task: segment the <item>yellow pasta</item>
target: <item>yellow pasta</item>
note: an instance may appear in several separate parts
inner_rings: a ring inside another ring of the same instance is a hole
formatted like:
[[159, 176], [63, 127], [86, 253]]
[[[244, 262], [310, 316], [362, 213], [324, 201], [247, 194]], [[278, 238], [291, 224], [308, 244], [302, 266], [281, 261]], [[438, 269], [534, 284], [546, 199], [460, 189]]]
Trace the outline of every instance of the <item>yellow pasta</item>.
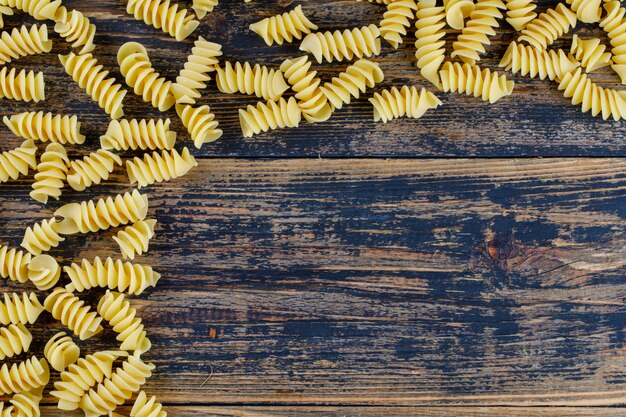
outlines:
[[295, 59], [287, 59], [282, 63], [280, 68], [292, 89], [296, 93], [295, 97], [302, 112], [302, 115], [309, 123], [322, 122], [328, 119], [332, 115], [332, 110], [325, 95], [320, 88], [321, 80], [317, 75], [317, 71], [310, 71], [311, 63], [306, 55]]
[[35, 181], [32, 185], [33, 190], [30, 193], [30, 197], [46, 205], [50, 197], [58, 200], [62, 192], [64, 185], [64, 181], [67, 177], [69, 161], [65, 148], [60, 143], [51, 143], [46, 147], [46, 151], [43, 153], [37, 166], [37, 174], [35, 174]]
[[410, 27], [411, 23], [414, 19], [417, 6], [415, 0], [398, 0], [387, 5], [387, 10], [384, 14], [379, 26], [381, 36], [396, 49], [403, 42], [401, 38], [407, 34], [407, 28]]
[[421, 75], [435, 86], [440, 88], [439, 74], [438, 72], [445, 59], [446, 52], [445, 45], [445, 11], [444, 7], [437, 7], [435, 0], [420, 0], [418, 3], [418, 10], [416, 13], [415, 34], [416, 40], [415, 44], [416, 50], [415, 54], [417, 66], [420, 70]]
[[99, 184], [103, 180], [107, 180], [114, 169], [115, 165], [122, 166], [122, 161], [120, 157], [105, 149], [100, 149], [81, 159], [71, 161], [70, 165], [70, 169], [67, 175], [67, 183], [75, 190], [82, 191], [94, 184]]
[[197, 17], [201, 19], [205, 17], [207, 13], [212, 12], [214, 7], [218, 5], [218, 0], [193, 0], [192, 7]]
[[500, 75], [496, 72], [492, 72], [488, 69], [482, 69], [477, 66], [472, 66], [465, 64], [446, 62], [440, 71], [440, 75], [443, 91], [448, 92], [453, 92], [464, 93], [468, 95], [481, 98], [482, 100], [494, 103], [505, 96], [511, 95], [514, 87], [514, 82], [506, 79], [505, 75]]
[[47, 290], [56, 285], [60, 277], [61, 269], [56, 260], [52, 256], [42, 254], [33, 257], [28, 265], [28, 279], [40, 290]]
[[118, 260], [114, 262], [112, 258], [107, 258], [104, 262], [97, 256], [92, 263], [84, 259], [80, 265], [75, 263], [63, 268], [72, 282], [65, 287], [70, 292], [76, 291], [81, 292], [93, 288], [100, 287], [136, 295], [140, 295], [149, 287], [155, 287], [161, 275], [153, 270], [151, 267]]
[[132, 160], [127, 160], [126, 165], [127, 171], [131, 184], [137, 184], [139, 189], [155, 183], [166, 181], [183, 176], [199, 164], [191, 154], [186, 146], [180, 155], [175, 148], [169, 151], [163, 150], [160, 154], [157, 150], [153, 154], [146, 153], [143, 158], [136, 157]]
[[262, 37], [266, 44], [271, 46], [275, 43], [282, 45], [285, 41], [291, 43], [295, 39], [302, 39], [303, 34], [309, 34], [312, 30], [316, 30], [319, 28], [314, 24], [305, 16], [301, 5], [299, 5], [289, 12], [266, 18], [250, 25], [249, 29]]
[[2, 360], [28, 351], [32, 340], [32, 335], [21, 322], [18, 324], [12, 324], [7, 327], [0, 328], [0, 360]]
[[243, 64], [236, 62], [234, 66], [229, 62], [225, 62], [225, 68], [217, 67], [216, 83], [219, 90], [224, 93], [232, 94], [238, 92], [242, 94], [253, 95], [266, 100], [274, 100], [279, 97], [289, 88], [284, 79], [282, 72], [271, 69], [257, 64], [253, 67], [247, 62]]
[[360, 94], [365, 92], [367, 88], [371, 88], [384, 80], [384, 74], [380, 67], [377, 63], [364, 59], [360, 59], [337, 76], [333, 78], [331, 82], [326, 82], [321, 89], [333, 107], [340, 110], [344, 104], [349, 104], [352, 97], [359, 98]]
[[347, 29], [342, 32], [338, 30], [334, 32], [317, 32], [309, 34], [305, 37], [300, 46], [300, 50], [312, 54], [320, 64], [325, 60], [328, 62], [350, 60], [354, 58], [370, 57], [379, 54], [381, 49], [380, 32], [376, 25], [370, 25], [361, 28]]
[[11, 249], [7, 246], [0, 246], [0, 276], [3, 278], [7, 278], [13, 281], [17, 281], [21, 283], [24, 283], [28, 281], [28, 264], [31, 260], [31, 255], [15, 249]]
[[58, 332], [47, 342], [44, 348], [44, 356], [52, 367], [59, 372], [63, 372], [70, 365], [76, 363], [80, 356], [80, 347], [74, 343], [71, 337], [67, 336], [65, 332]]
[[465, 24], [465, 20], [470, 14], [474, 9], [475, 5], [472, 0], [444, 0], [444, 4], [446, 17], [446, 21], [451, 28], [459, 30], [463, 29]]
[[130, 417], [166, 417], [168, 413], [164, 411], [161, 404], [156, 401], [156, 397], [154, 395], [148, 400], [146, 393], [142, 390], [138, 395], [136, 399], [130, 412]]
[[140, 120], [134, 119], [131, 120], [123, 119], [121, 120], [112, 120], [109, 125], [107, 132], [100, 139], [101, 147], [104, 149], [126, 150], [130, 149], [134, 150], [139, 149], [170, 149], [174, 146], [177, 136], [176, 132], [170, 130], [171, 119], [144, 119]]
[[154, 237], [154, 228], [157, 220], [151, 219], [136, 222], [120, 231], [113, 238], [120, 247], [124, 259], [134, 260], [135, 255], [141, 255], [149, 250], [149, 241]]
[[6, 362], [0, 369], [0, 393], [5, 394], [27, 392], [44, 386], [48, 383], [50, 374], [48, 364], [45, 359], [38, 359], [34, 356], [30, 357], [32, 358], [19, 363], [15, 363], [10, 366]]
[[55, 217], [64, 219], [56, 226], [57, 232], [65, 235], [79, 233], [92, 233], [145, 219], [148, 208], [148, 196], [135, 190], [131, 193], [127, 193], [104, 199], [92, 200], [80, 203], [71, 203], [63, 206], [54, 213]]
[[504, 15], [499, 11], [506, 8], [502, 0], [477, 0], [475, 8], [470, 14], [469, 19], [458, 38], [453, 44], [453, 50], [451, 57], [458, 57], [465, 62], [473, 65], [480, 60], [479, 54], [485, 52], [485, 45], [490, 45], [489, 37], [495, 35], [495, 30], [498, 26], [498, 19], [501, 19]]
[[570, 51], [586, 70], [587, 72], [591, 72], [597, 69], [612, 65], [612, 56], [610, 52], [605, 52], [606, 48], [605, 46], [601, 44], [601, 40], [597, 38], [583, 40], [576, 35], [574, 35], [572, 41], [571, 49]]
[[123, 364], [122, 367], [117, 369], [113, 375], [97, 385], [81, 398], [80, 407], [85, 411], [87, 415], [103, 415], [109, 413], [132, 397], [134, 393], [138, 392], [152, 374], [152, 370], [155, 368], [153, 364], [143, 362], [138, 354], [129, 357]]
[[58, 399], [58, 408], [67, 411], [76, 410], [79, 406], [80, 401], [83, 396], [92, 387], [101, 382], [106, 378], [110, 378], [112, 374], [113, 362], [120, 357], [124, 357], [128, 355], [125, 351], [100, 351], [82, 358], [79, 358], [76, 363], [69, 365], [67, 370], [61, 373], [61, 380], [54, 383], [55, 391], [51, 391], [50, 394]]
[[61, 0], [0, 0], [0, 5], [14, 8], [29, 14], [38, 20], [54, 20], [56, 13], [62, 2]]
[[42, 72], [34, 73], [33, 71], [27, 72], [24, 70], [18, 71], [13, 67], [10, 71], [7, 67], [3, 67], [0, 71], [0, 98], [4, 98], [9, 99], [28, 102], [32, 101], [37, 102], [45, 100], [45, 87], [44, 76]]
[[71, 330], [82, 340], [88, 339], [101, 332], [103, 329], [101, 325], [102, 318], [80, 299], [63, 288], [57, 288], [44, 300], [44, 306], [52, 315], [55, 319], [60, 320], [62, 324]]
[[146, 50], [142, 45], [136, 42], [128, 42], [121, 47], [118, 52], [117, 59], [122, 74], [125, 78], [127, 85], [134, 89], [135, 94], [141, 96], [144, 101], [151, 103], [153, 107], [157, 108], [161, 111], [166, 111], [172, 107], [175, 103], [175, 99], [171, 91], [172, 82], [167, 80], [154, 70], [151, 63]]
[[2, 410], [2, 417], [14, 416], [17, 417], [40, 417], [41, 413], [39, 406], [39, 404], [42, 398], [43, 386], [29, 391], [15, 394], [10, 400], [11, 406]]
[[131, 14], [138, 20], [143, 20], [146, 24], [151, 25], [157, 29], [161, 29], [166, 33], [173, 37], [178, 41], [184, 40], [198, 27], [199, 23], [193, 14], [189, 14], [184, 8], [179, 9], [179, 4], [173, 4], [168, 0], [127, 0], [127, 13]]
[[150, 349], [151, 343], [147, 336], [141, 320], [137, 315], [136, 309], [132, 307], [123, 294], [114, 292], [107, 290], [106, 294], [100, 299], [97, 309], [100, 315], [109, 322], [115, 332], [118, 333], [117, 340], [122, 342], [120, 349], [123, 350], [135, 351], [137, 353], [144, 353]]
[[381, 121], [386, 124], [389, 120], [406, 116], [410, 118], [421, 118], [429, 109], [435, 109], [443, 103], [432, 93], [423, 88], [419, 90], [415, 87], [403, 86], [399, 91], [395, 86], [389, 90], [384, 90], [380, 93], [375, 93], [373, 97], [369, 99], [374, 108], [374, 122]]
[[176, 110], [178, 115], [190, 134], [196, 148], [200, 149], [204, 143], [212, 142], [220, 138], [223, 134], [222, 130], [218, 129], [219, 124], [214, 115], [211, 111], [209, 106], [206, 105], [195, 108], [189, 105], [184, 105], [176, 104]]
[[242, 131], [244, 137], [252, 137], [253, 135], [273, 129], [291, 127], [298, 127], [302, 116], [302, 112], [297, 103], [295, 97], [290, 97], [288, 101], [281, 97], [277, 102], [271, 101], [266, 103], [260, 102], [255, 106], [250, 105], [245, 109], [239, 109], [239, 118]]
[[84, 54], [95, 50], [94, 40], [96, 29], [95, 25], [90, 22], [89, 18], [77, 10], [73, 10], [67, 14], [65, 7], [61, 7], [60, 17], [58, 12], [54, 29], [60, 36], [70, 43], [73, 48], [81, 48], [78, 54]]
[[9, 6], [0, 5], [0, 29], [4, 28], [4, 16], [12, 16], [14, 13], [12, 8], [8, 7]]
[[564, 50], [553, 51], [539, 50], [531, 46], [519, 44], [512, 41], [500, 62], [499, 66], [515, 73], [521, 73], [521, 75], [546, 79], [560, 81], [565, 74], [576, 69], [580, 64], [573, 56], [565, 54]]
[[6, 151], [0, 154], [0, 183], [6, 182], [10, 179], [15, 180], [21, 175], [27, 175], [30, 169], [36, 169], [36, 154], [37, 148], [32, 140], [26, 140], [19, 147], [9, 151]]
[[610, 40], [612, 48], [613, 62], [612, 69], [617, 73], [621, 80], [622, 84], [626, 84], [626, 36], [623, 35], [626, 33], [626, 9], [622, 7], [620, 1], [609, 1], [604, 3], [605, 15], [600, 22], [600, 27], [602, 27]]
[[171, 85], [171, 90], [177, 103], [182, 104], [194, 104], [201, 95], [199, 91], [207, 87], [206, 82], [212, 78], [207, 74], [216, 70], [216, 67], [219, 61], [218, 57], [222, 56], [221, 45], [205, 40], [201, 35], [198, 40], [194, 42], [194, 46], [183, 67], [176, 79], [176, 83]]
[[63, 144], [82, 144], [85, 140], [85, 136], [80, 133], [81, 124], [78, 120], [77, 116], [57, 115], [41, 111], [39, 112], [26, 112], [13, 115], [10, 118], [5, 116], [3, 120], [15, 135], [23, 138], [43, 141], [56, 142]]
[[49, 250], [54, 247], [58, 247], [59, 243], [65, 240], [56, 230], [57, 224], [55, 219], [43, 220], [40, 225], [38, 223], [33, 226], [29, 226], [26, 230], [21, 246], [33, 255], [38, 255]]
[[619, 91], [610, 89], [606, 89], [592, 82], [587, 75], [583, 73], [581, 67], [575, 71], [565, 74], [558, 87], [559, 90], [563, 90], [565, 98], [571, 98], [572, 105], [580, 105], [583, 112], [591, 111], [592, 116], [600, 115], [605, 120], [611, 117], [616, 121], [626, 118], [626, 91]]
[[566, 33], [571, 29], [575, 27], [577, 21], [576, 14], [561, 2], [553, 9], [549, 9], [527, 24], [521, 32], [517, 42], [523, 41], [536, 48], [541, 50], [546, 49], [548, 45], [552, 44], [556, 39]]
[[52, 42], [48, 37], [47, 27], [45, 24], [40, 26], [34, 25], [29, 28], [24, 25], [20, 29], [15, 28], [10, 32], [3, 32], [0, 36], [0, 66], [25, 56], [51, 52]]
[[601, 16], [601, 6], [602, 0], [565, 0], [570, 6], [572, 11], [576, 13], [578, 20], [584, 23], [595, 23], [599, 21]]
[[24, 293], [20, 294], [14, 293], [4, 293], [4, 302], [0, 302], [0, 322], [2, 325], [15, 324], [33, 324], [44, 309], [34, 292], [29, 293]]
[[89, 53], [82, 55], [78, 55], [71, 53], [67, 55], [60, 55], [59, 58], [66, 71], [80, 87], [86, 91], [99, 105], [108, 114], [114, 119], [118, 119], [124, 115], [123, 108], [123, 101], [127, 91], [123, 89], [121, 85], [116, 83], [114, 78], [108, 78], [109, 72], [103, 69], [103, 66], [98, 64], [97, 60]]
[[534, 11], [537, 6], [535, 2], [537, 0], [506, 0], [507, 16], [506, 21], [517, 31], [523, 30], [527, 24], [537, 17], [537, 13]]

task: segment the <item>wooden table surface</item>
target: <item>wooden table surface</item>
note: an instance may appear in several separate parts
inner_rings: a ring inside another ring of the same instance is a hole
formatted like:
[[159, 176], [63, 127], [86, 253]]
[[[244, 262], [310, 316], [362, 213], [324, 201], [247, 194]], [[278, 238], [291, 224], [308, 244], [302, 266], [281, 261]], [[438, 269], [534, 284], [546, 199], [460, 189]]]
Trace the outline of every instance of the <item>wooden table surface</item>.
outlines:
[[[625, 343], [626, 305], [626, 158], [625, 123], [606, 122], [581, 113], [550, 82], [515, 77], [515, 93], [492, 106], [466, 96], [437, 93], [445, 105], [420, 120], [397, 120], [385, 125], [372, 123], [371, 92], [334, 115], [330, 122], [267, 133], [251, 140], [241, 138], [236, 110], [257, 101], [249, 97], [221, 95], [212, 83], [201, 102], [213, 108], [225, 132], [222, 139], [194, 152], [201, 164], [185, 178], [147, 188], [151, 198], [150, 215], [158, 217], [157, 235], [142, 263], [150, 264], [164, 276], [157, 286], [134, 300], [147, 327], [154, 348], [144, 356], [158, 367], [145, 389], [164, 403], [172, 416], [214, 415], [219, 416], [624, 416], [626, 399]], [[219, 7], [203, 21], [196, 33], [224, 45], [225, 58], [277, 66], [285, 58], [299, 56], [297, 45], [267, 47], [247, 28], [250, 23], [300, 4], [322, 31], [378, 22], [384, 9], [376, 4], [311, 0], [306, 2], [221, 0]], [[114, 58], [118, 47], [131, 39], [146, 44], [155, 67], [168, 77], [174, 77], [190, 51], [193, 37], [181, 44], [125, 14], [124, 0], [69, 0], [65, 3], [84, 12], [98, 27], [96, 57], [121, 80]], [[73, 158], [96, 150], [110, 119], [66, 76], [55, 55], [70, 50], [53, 32], [54, 53], [22, 60], [15, 66], [45, 71], [48, 100], [36, 105], [2, 101], [2, 115], [33, 109], [79, 114], [89, 141], [70, 150]], [[18, 246], [26, 226], [47, 218], [62, 204], [132, 190], [122, 168], [107, 182], [84, 193], [66, 191], [61, 201], [42, 206], [28, 197], [32, 178], [0, 185], [0, 243]], [[386, 45], [378, 59], [387, 77], [380, 88], [407, 84], [428, 86], [414, 68], [413, 33], [396, 52]], [[87, 258], [118, 255], [111, 232], [72, 238], [51, 253], [65, 264]], [[516, 35], [504, 24], [483, 62], [495, 69], [500, 56]], [[61, 328], [46, 312], [33, 329], [36, 341], [31, 350], [39, 355], [45, 340]], [[130, 93], [126, 101], [127, 117], [163, 117]], [[110, 330], [80, 345], [85, 353], [117, 346]], [[345, 67], [346, 63], [319, 66], [325, 80]], [[169, 113], [182, 144], [192, 147], [173, 111]], [[46, 394], [44, 416], [68, 415], [55, 410], [53, 398]], [[20, 143], [3, 127], [2, 151]], [[578, 24], [577, 34], [604, 36], [598, 28]], [[7, 19], [7, 28], [34, 21], [22, 15]], [[615, 82], [609, 71], [600, 70], [593, 79]], [[25, 289], [7, 282], [4, 290]], [[570, 34], [558, 44], [569, 47]]]

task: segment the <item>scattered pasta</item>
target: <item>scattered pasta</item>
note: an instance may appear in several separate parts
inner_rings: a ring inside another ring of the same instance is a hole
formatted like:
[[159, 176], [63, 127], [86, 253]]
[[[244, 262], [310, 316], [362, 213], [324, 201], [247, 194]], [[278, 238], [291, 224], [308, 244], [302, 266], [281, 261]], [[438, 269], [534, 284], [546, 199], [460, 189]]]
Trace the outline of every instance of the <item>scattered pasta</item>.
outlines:
[[63, 288], [57, 288], [44, 300], [44, 306], [52, 315], [56, 319], [71, 330], [82, 340], [88, 339], [101, 332], [103, 329], [101, 325], [102, 318], [80, 299]]
[[71, 337], [67, 336], [65, 332], [59, 332], [49, 339], [44, 348], [44, 356], [52, 367], [59, 372], [63, 372], [69, 365], [76, 363], [80, 356], [80, 347], [74, 343]]
[[124, 259], [134, 260], [135, 255], [141, 255], [149, 250], [149, 241], [154, 237], [154, 228], [156, 224], [156, 220], [152, 219], [147, 220], [140, 220], [118, 232], [116, 236], [112, 237], [119, 246]]
[[110, 174], [116, 165], [121, 166], [123, 161], [119, 156], [105, 149], [100, 149], [81, 159], [75, 160], [70, 162], [70, 169], [67, 175], [67, 183], [75, 190], [82, 191], [94, 184], [100, 184], [101, 181], [108, 179]]
[[150, 349], [151, 345], [141, 320], [137, 315], [136, 309], [131, 306], [129, 302], [122, 293], [118, 293], [107, 290], [106, 294], [100, 299], [97, 309], [98, 313], [113, 327], [113, 331], [118, 333], [117, 340], [122, 342], [120, 349], [130, 351], [137, 353], [144, 353]]

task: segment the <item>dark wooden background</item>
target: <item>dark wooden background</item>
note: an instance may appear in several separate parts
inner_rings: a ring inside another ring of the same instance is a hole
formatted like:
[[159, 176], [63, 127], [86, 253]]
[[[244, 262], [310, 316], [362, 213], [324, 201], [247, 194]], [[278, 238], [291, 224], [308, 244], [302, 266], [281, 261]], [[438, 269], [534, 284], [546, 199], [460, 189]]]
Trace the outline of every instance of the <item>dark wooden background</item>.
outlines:
[[[623, 416], [626, 399], [625, 351], [626, 193], [626, 124], [598, 120], [577, 111], [551, 83], [516, 77], [515, 94], [491, 106], [466, 96], [439, 94], [445, 105], [421, 118], [374, 125], [367, 95], [335, 114], [328, 123], [269, 133], [250, 140], [241, 139], [236, 110], [257, 101], [250, 97], [221, 95], [212, 84], [201, 103], [211, 105], [225, 131], [224, 138], [195, 152], [201, 164], [185, 178], [149, 188], [152, 215], [160, 220], [151, 252], [138, 261], [154, 266], [164, 276], [156, 288], [135, 299], [154, 346], [145, 356], [158, 367], [145, 389], [165, 404], [172, 416], [216, 415], [221, 416]], [[147, 45], [156, 68], [173, 78], [191, 50], [192, 39], [181, 44], [125, 14], [122, 0], [67, 0], [67, 6], [79, 8], [98, 26], [96, 57], [121, 80], [115, 62], [117, 47], [135, 39]], [[247, 25], [300, 2], [224, 0], [195, 33], [224, 45], [225, 57], [277, 66], [284, 58], [299, 56], [297, 45], [267, 48]], [[88, 140], [85, 145], [70, 149], [73, 158], [96, 150], [109, 119], [64, 73], [55, 55], [69, 51], [54, 33], [54, 54], [23, 59], [15, 66], [45, 71], [49, 101], [32, 105], [2, 101], [2, 115], [33, 109], [80, 114]], [[31, 178], [0, 185], [0, 243], [18, 246], [25, 226], [49, 217], [60, 204], [131, 190], [122, 168], [109, 181], [84, 193], [66, 192], [62, 200], [45, 207], [28, 198]], [[374, 4], [318, 0], [302, 2], [306, 13], [324, 30], [378, 22], [384, 9]], [[386, 45], [379, 61], [387, 77], [382, 86], [427, 85], [414, 68], [413, 33], [397, 52]], [[52, 253], [64, 262], [118, 254], [110, 232], [72, 238]], [[62, 327], [45, 313], [33, 329], [36, 341], [31, 350], [40, 355], [45, 340]], [[493, 68], [515, 34], [504, 24], [483, 64]], [[125, 103], [128, 117], [160, 116], [131, 94]], [[102, 336], [81, 344], [85, 353], [117, 346], [109, 329]], [[339, 63], [319, 67], [325, 80], [348, 65]], [[3, 127], [2, 151], [21, 143]], [[577, 34], [602, 36], [597, 28], [579, 24]], [[61, 415], [46, 394], [44, 415]], [[611, 84], [616, 78], [602, 69], [593, 79]], [[18, 16], [7, 19], [10, 28], [33, 19]], [[192, 146], [176, 120], [181, 145]], [[5, 290], [24, 289], [7, 282]], [[570, 35], [558, 44], [568, 47]]]

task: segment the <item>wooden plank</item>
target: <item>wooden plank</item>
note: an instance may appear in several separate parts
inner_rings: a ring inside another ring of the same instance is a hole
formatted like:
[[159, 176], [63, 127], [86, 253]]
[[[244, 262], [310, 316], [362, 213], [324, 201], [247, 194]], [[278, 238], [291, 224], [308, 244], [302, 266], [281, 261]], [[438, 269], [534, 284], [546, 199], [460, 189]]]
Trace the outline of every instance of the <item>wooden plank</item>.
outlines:
[[[186, 178], [150, 188], [152, 214], [160, 220], [151, 253], [141, 259], [164, 274], [158, 288], [135, 300], [155, 348], [144, 356], [158, 366], [146, 389], [168, 404], [413, 405], [605, 406], [625, 403], [624, 354], [624, 246], [626, 159], [422, 160], [251, 160], [207, 159]], [[30, 181], [20, 181], [0, 187], [0, 243], [18, 245], [25, 225], [49, 217], [60, 202], [44, 208], [25, 199]], [[110, 232], [70, 239], [52, 253], [64, 263], [94, 256], [117, 256]], [[36, 327], [36, 348], [60, 328], [47, 314]], [[116, 346], [109, 330], [103, 336], [82, 344], [85, 353]], [[104, 195], [129, 189], [117, 176], [105, 186], [92, 188], [91, 195]], [[65, 201], [79, 200], [83, 194], [67, 193]], [[96, 303], [96, 291], [85, 297]], [[201, 387], [212, 368], [213, 376]]]
[[[439, 94], [444, 104], [439, 110], [429, 113], [420, 120], [399, 120], [385, 125], [372, 123], [372, 107], [367, 100], [373, 90], [336, 113], [329, 122], [268, 133], [251, 140], [242, 140], [238, 119], [238, 109], [257, 102], [254, 98], [219, 94], [213, 82], [200, 103], [212, 106], [225, 133], [222, 140], [205, 146], [200, 154], [207, 156], [278, 156], [307, 157], [385, 156], [622, 156], [626, 151], [624, 123], [605, 122], [580, 113], [551, 83], [514, 76], [517, 86], [514, 95], [492, 105], [458, 94]], [[117, 50], [125, 41], [136, 40], [145, 44], [155, 65], [164, 75], [173, 79], [185, 61], [193, 39], [179, 44], [159, 31], [133, 19], [125, 13], [125, 2], [118, 0], [86, 0], [67, 4], [79, 7], [98, 27], [96, 57], [121, 81], [115, 58]], [[259, 0], [247, 4], [239, 0], [225, 0], [202, 23], [197, 33], [224, 45], [224, 58], [230, 60], [247, 60], [276, 67], [286, 58], [302, 55], [296, 45], [266, 47], [258, 36], [247, 29], [249, 24], [267, 16], [285, 11], [287, 4], [268, 0]], [[80, 114], [90, 141], [88, 147], [97, 146], [97, 138], [105, 132], [109, 120], [63, 72], [55, 54], [69, 51], [67, 43], [57, 41], [52, 54], [24, 59], [15, 65], [21, 68], [44, 69], [48, 80], [48, 102], [27, 105], [3, 101], [3, 114], [33, 109], [42, 110], [51, 108], [55, 111]], [[317, 0], [304, 3], [305, 12], [324, 30], [337, 29], [378, 22], [384, 9], [377, 4]], [[406, 84], [429, 87], [414, 68], [414, 38], [411, 30], [405, 45], [395, 51], [385, 44], [384, 53], [377, 59], [388, 76], [378, 89]], [[507, 45], [517, 37], [507, 25], [502, 25], [481, 65], [495, 69]], [[130, 93], [126, 101], [127, 116], [131, 117], [162, 116]], [[322, 78], [327, 81], [346, 67], [347, 62], [318, 66]], [[615, 86], [616, 77], [606, 68], [593, 73], [593, 78], [607, 86]], [[577, 30], [580, 35], [605, 37], [600, 29], [581, 24]], [[29, 20], [20, 16], [6, 19], [8, 28]], [[569, 48], [569, 36], [557, 43], [558, 47]], [[7, 130], [1, 130], [0, 137], [4, 142], [11, 137]], [[457, 35], [451, 31], [447, 38], [449, 48]], [[173, 126], [186, 138], [183, 127], [177, 121]], [[171, 111], [167, 115], [176, 121], [175, 113]], [[543, 3], [541, 9], [552, 3]]]

